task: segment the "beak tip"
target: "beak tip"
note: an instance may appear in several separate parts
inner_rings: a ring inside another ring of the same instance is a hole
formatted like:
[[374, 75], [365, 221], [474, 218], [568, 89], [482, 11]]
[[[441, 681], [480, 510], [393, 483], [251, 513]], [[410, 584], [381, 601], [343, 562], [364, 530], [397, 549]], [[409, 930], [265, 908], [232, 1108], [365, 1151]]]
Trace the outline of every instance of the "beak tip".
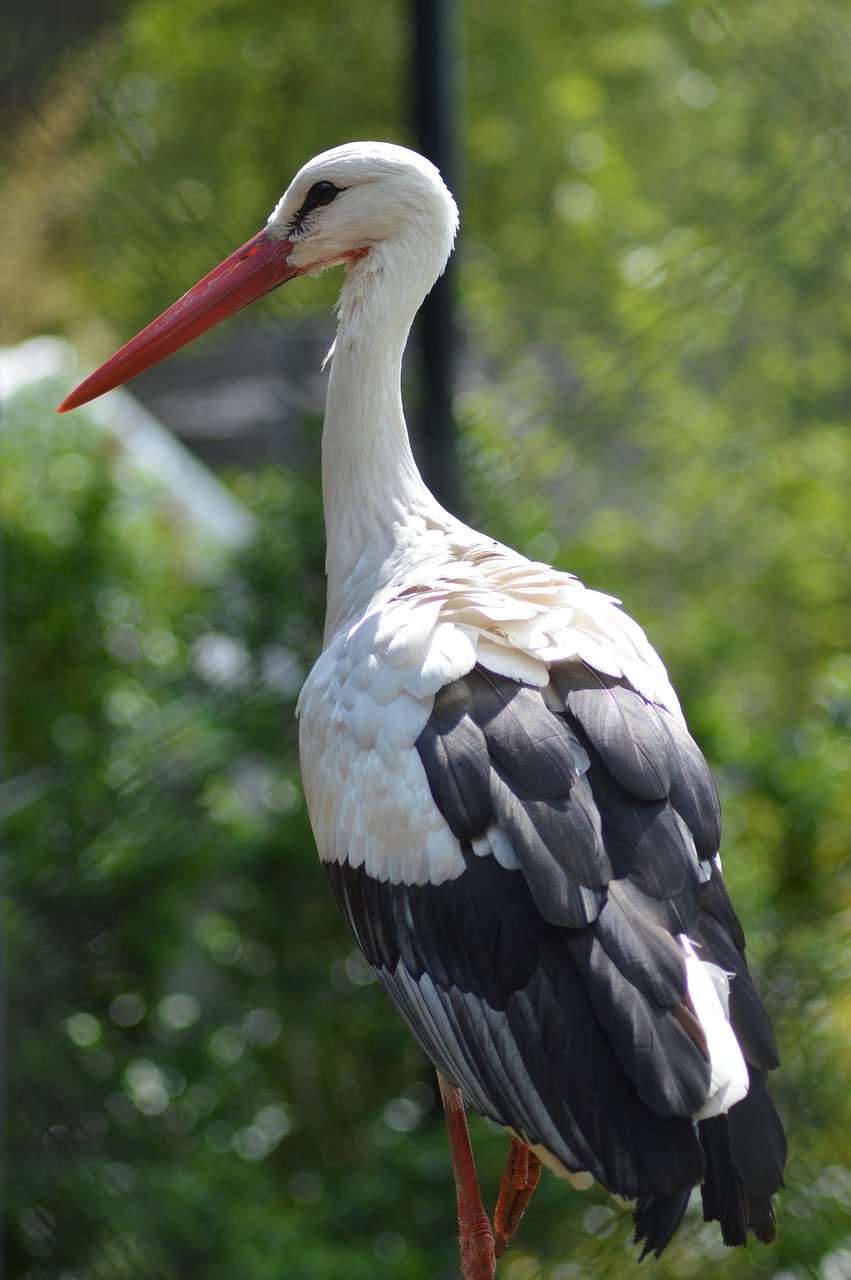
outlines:
[[86, 402], [86, 398], [78, 395], [79, 388], [77, 388], [66, 397], [57, 408], [56, 413], [62, 415], [79, 407]]
[[289, 266], [289, 256], [293, 246], [289, 240], [273, 241], [264, 229], [212, 271], [151, 324], [102, 365], [63, 400], [56, 412], [62, 414], [78, 408], [145, 371], [246, 305], [303, 271]]

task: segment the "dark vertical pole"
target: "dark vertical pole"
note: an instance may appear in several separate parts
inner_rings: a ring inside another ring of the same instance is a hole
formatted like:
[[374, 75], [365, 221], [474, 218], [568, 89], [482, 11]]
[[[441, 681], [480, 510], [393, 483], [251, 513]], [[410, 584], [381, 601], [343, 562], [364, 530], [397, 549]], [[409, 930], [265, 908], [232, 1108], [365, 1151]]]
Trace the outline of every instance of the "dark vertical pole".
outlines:
[[[425, 302], [418, 317], [417, 330], [421, 360], [422, 393], [420, 423], [423, 468], [427, 482], [443, 505], [458, 513], [459, 495], [456, 431], [452, 407], [458, 340], [454, 319], [453, 259]], [[419, 150], [439, 168], [448, 186], [458, 196], [459, 165], [457, 131], [456, 82], [457, 65], [456, 24], [461, 0], [411, 0], [414, 35], [413, 60], [413, 121]]]

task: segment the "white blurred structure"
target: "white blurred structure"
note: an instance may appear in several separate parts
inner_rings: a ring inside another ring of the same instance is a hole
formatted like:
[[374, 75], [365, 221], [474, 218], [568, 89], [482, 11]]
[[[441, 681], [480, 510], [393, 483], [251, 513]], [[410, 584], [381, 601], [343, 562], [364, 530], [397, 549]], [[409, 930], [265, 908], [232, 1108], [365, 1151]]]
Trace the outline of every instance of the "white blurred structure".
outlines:
[[[167, 495], [168, 499], [199, 535], [199, 542], [227, 549], [239, 550], [250, 542], [257, 526], [252, 516], [202, 463], [192, 456], [128, 391], [120, 390], [90, 405], [85, 412], [92, 423], [119, 445], [124, 460]], [[32, 339], [17, 346], [0, 348], [0, 402], [4, 412], [17, 395], [47, 379], [53, 384], [51, 403], [74, 385], [79, 365], [72, 345], [58, 338], [46, 336]], [[59, 436], [68, 429], [58, 417], [55, 428]]]

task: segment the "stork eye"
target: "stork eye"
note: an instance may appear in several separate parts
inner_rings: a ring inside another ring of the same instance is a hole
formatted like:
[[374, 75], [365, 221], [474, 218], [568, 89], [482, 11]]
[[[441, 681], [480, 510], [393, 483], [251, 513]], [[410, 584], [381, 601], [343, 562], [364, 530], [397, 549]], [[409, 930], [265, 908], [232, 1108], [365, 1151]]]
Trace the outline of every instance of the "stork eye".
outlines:
[[315, 182], [309, 189], [302, 205], [294, 217], [292, 227], [293, 233], [297, 234], [303, 230], [304, 223], [308, 216], [314, 209], [330, 204], [342, 190], [333, 183], [327, 180]]
[[307, 199], [305, 203], [312, 207], [326, 205], [333, 201], [340, 190], [330, 181], [319, 181], [313, 185], [308, 193]]

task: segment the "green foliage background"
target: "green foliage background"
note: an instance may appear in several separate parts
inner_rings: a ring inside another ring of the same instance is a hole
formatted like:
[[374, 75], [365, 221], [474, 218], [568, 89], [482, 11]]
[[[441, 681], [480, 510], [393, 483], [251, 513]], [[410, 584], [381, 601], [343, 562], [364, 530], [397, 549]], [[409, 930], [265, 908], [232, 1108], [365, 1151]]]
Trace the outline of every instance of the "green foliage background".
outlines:
[[[695, 1215], [655, 1269], [664, 1277], [703, 1273], [839, 1280], [851, 1276], [849, 722], [851, 715], [849, 568], [849, 147], [851, 19], [840, 0], [748, 0], [736, 6], [606, 0], [596, 5], [470, 0], [459, 12], [466, 153], [458, 303], [476, 370], [458, 394], [467, 516], [485, 529], [620, 596], [663, 653], [723, 793], [726, 869], [785, 1056], [775, 1092], [791, 1133], [791, 1155], [777, 1247], [728, 1254]], [[154, 1277], [449, 1277], [457, 1273], [449, 1162], [431, 1075], [362, 966], [325, 892], [301, 798], [292, 714], [299, 681], [318, 649], [322, 610], [322, 530], [315, 470], [230, 475], [227, 480], [260, 529], [246, 553], [228, 558], [196, 545], [155, 476], [136, 475], [85, 410], [58, 423], [52, 409], [68, 385], [49, 379], [8, 401], [3, 442], [7, 631], [6, 917], [9, 994], [7, 1273], [18, 1280], [131, 1280]], [[407, 11], [398, 3], [132, 0], [53, 43], [32, 36], [50, 17], [37, 3], [20, 13], [21, 41], [11, 43], [1, 208], [7, 343], [47, 330], [74, 336], [89, 368], [258, 227], [294, 170], [313, 152], [357, 136], [407, 141]], [[579, 1280], [629, 1269], [627, 1222], [601, 1193], [578, 1194], [547, 1177], [501, 1270], [508, 1280]], [[334, 280], [289, 289], [262, 305], [279, 318], [332, 302]], [[506, 1140], [474, 1123], [483, 1179], [493, 1194]], [[304, 425], [317, 456], [317, 423]]]

